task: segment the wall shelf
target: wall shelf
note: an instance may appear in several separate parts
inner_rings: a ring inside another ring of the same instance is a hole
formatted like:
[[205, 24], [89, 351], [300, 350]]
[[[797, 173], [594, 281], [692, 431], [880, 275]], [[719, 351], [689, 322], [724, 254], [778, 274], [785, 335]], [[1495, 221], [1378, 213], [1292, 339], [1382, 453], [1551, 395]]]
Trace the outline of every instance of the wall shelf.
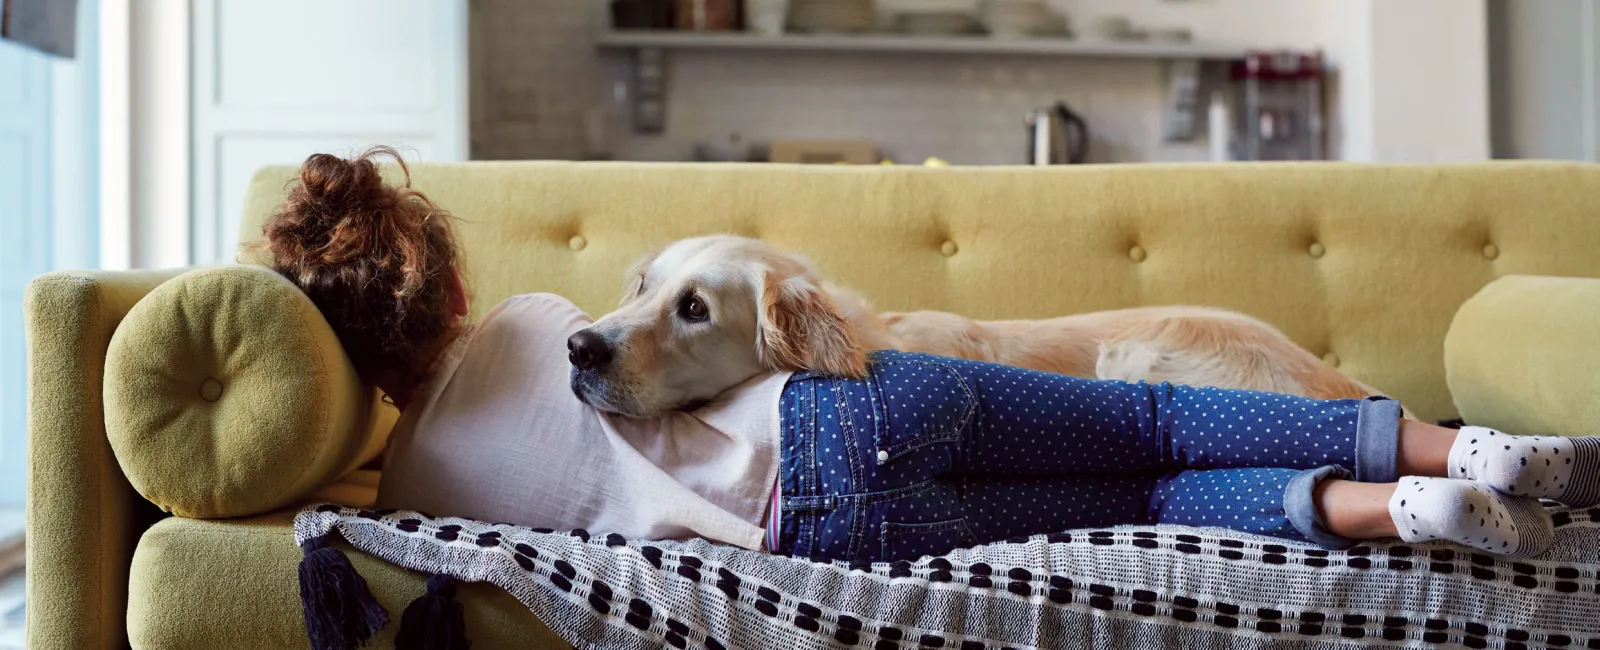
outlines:
[[915, 36], [884, 34], [803, 34], [768, 36], [743, 33], [706, 33], [640, 30], [603, 32], [597, 38], [598, 46], [605, 49], [718, 50], [752, 51], [852, 52], [871, 53], [894, 52], [941, 54], [1002, 55], [1192, 60], [1231, 60], [1244, 58], [1246, 49], [1190, 43], [1147, 41], [1120, 42], [1055, 38], [1026, 38], [1004, 39], [981, 36]]
[[660, 133], [665, 127], [665, 59], [667, 52], [750, 52], [830, 53], [1033, 56], [1094, 59], [1135, 59], [1167, 63], [1169, 87], [1165, 122], [1192, 126], [1197, 120], [1198, 101], [1194, 94], [1203, 63], [1219, 70], [1224, 63], [1245, 58], [1246, 48], [1175, 42], [1088, 40], [1060, 38], [993, 38], [985, 36], [924, 36], [885, 34], [792, 34], [769, 36], [738, 32], [691, 32], [660, 30], [601, 31], [595, 38], [598, 48], [631, 54], [633, 66], [633, 126], [638, 133]]

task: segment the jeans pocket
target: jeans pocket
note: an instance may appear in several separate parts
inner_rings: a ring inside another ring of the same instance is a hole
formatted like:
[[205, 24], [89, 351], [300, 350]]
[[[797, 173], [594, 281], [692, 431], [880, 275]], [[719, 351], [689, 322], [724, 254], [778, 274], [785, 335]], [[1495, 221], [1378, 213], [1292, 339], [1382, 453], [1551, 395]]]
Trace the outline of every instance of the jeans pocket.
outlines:
[[880, 526], [880, 554], [877, 561], [915, 560], [927, 555], [941, 555], [955, 549], [974, 545], [976, 541], [968, 527], [966, 517], [942, 521], [922, 523], [907, 523], [883, 522]]
[[894, 354], [881, 357], [872, 367], [872, 383], [875, 401], [880, 416], [876, 434], [876, 460], [880, 465], [921, 446], [955, 440], [970, 421], [976, 406], [976, 397], [964, 378], [948, 363], [929, 355]]

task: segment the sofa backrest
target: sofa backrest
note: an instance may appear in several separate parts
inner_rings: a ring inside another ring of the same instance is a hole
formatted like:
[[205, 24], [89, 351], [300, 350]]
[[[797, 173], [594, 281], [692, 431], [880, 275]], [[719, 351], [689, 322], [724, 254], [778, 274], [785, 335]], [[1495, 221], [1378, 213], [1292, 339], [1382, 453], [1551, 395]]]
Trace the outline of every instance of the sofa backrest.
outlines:
[[[1343, 371], [1400, 399], [1424, 420], [1455, 416], [1444, 378], [1441, 343], [1457, 307], [1486, 283], [1506, 273], [1600, 277], [1600, 166], [1564, 163], [1498, 163], [1444, 166], [1379, 166], [1331, 163], [1056, 167], [1044, 169], [527, 162], [413, 164], [414, 184], [458, 217], [476, 314], [517, 293], [544, 291], [565, 295], [597, 317], [616, 304], [624, 270], [639, 255], [678, 238], [717, 232], [759, 237], [809, 256], [830, 278], [860, 290], [883, 310], [944, 309], [977, 318], [1034, 318], [1140, 305], [1195, 304], [1235, 309], [1262, 318]], [[295, 175], [295, 167], [261, 169], [250, 185], [242, 232], [253, 239]]]

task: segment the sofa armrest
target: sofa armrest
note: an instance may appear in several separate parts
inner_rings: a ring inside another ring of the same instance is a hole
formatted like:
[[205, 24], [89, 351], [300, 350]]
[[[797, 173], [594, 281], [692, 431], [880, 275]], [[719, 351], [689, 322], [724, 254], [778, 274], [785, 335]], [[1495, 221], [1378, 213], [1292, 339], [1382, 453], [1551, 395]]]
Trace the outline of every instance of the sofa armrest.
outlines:
[[27, 568], [27, 648], [114, 648], [126, 646], [125, 612], [129, 569], [137, 538], [160, 513], [138, 496], [120, 470], [108, 442], [103, 419], [102, 380], [106, 351], [117, 325], [139, 299], [181, 270], [118, 272], [57, 272], [38, 277], [29, 284], [23, 300], [28, 351]]
[[1460, 307], [1445, 338], [1446, 379], [1456, 405], [1465, 423], [1496, 428], [1512, 433], [1569, 436], [1600, 435], [1600, 340], [1600, 279], [1535, 276], [1506, 276], [1487, 285]]

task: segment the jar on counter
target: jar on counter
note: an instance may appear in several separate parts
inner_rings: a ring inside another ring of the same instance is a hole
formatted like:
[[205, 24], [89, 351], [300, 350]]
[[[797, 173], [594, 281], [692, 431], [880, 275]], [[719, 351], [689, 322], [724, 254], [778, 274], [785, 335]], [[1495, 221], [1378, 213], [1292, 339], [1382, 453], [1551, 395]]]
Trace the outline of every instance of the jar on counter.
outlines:
[[677, 28], [681, 30], [708, 31], [721, 31], [732, 30], [737, 27], [738, 0], [677, 0], [675, 15]]

